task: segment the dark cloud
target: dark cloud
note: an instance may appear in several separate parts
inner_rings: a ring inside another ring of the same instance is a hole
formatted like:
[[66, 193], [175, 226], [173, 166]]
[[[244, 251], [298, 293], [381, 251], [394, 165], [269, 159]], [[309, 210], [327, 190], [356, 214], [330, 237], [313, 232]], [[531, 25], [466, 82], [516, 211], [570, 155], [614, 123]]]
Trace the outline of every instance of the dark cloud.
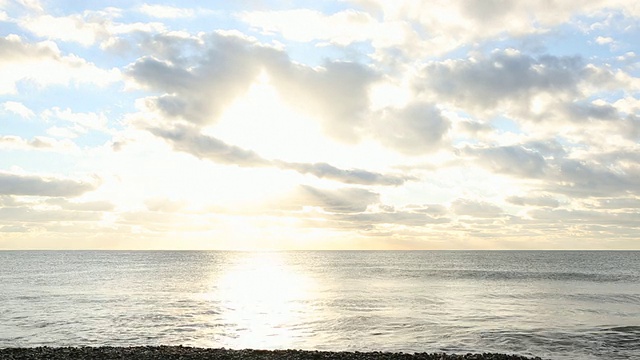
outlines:
[[31, 175], [20, 175], [5, 173], [0, 173], [0, 194], [5, 195], [51, 196], [58, 197], [69, 197], [78, 196], [84, 193], [96, 189], [95, 185], [89, 183], [67, 179], [61, 179], [42, 177]]
[[463, 153], [471, 158], [474, 162], [488, 169], [498, 173], [507, 174], [518, 178], [539, 180], [537, 190], [544, 192], [559, 193], [571, 197], [604, 197], [617, 196], [625, 194], [638, 194], [640, 190], [640, 183], [636, 180], [640, 175], [640, 166], [634, 165], [640, 160], [637, 154], [626, 152], [618, 152], [599, 154], [594, 154], [588, 161], [569, 158], [570, 154], [566, 152], [564, 147], [554, 141], [533, 142], [520, 145], [480, 148], [465, 147]]
[[448, 209], [444, 205], [438, 204], [423, 204], [421, 205], [408, 205], [405, 207], [408, 211], [428, 214], [429, 216], [434, 217], [440, 217], [444, 216], [448, 213]]
[[574, 102], [566, 105], [565, 106], [566, 117], [571, 121], [579, 122], [583, 122], [587, 120], [614, 120], [620, 118], [617, 110], [614, 106], [607, 104], [596, 104], [584, 102]]
[[536, 58], [514, 51], [495, 51], [488, 56], [475, 59], [455, 60], [450, 60], [443, 62], [434, 62], [425, 66], [421, 77], [416, 85], [419, 90], [429, 90], [458, 104], [475, 108], [493, 108], [503, 100], [512, 99], [528, 99], [533, 95], [542, 92], [552, 93], [577, 92], [577, 84], [584, 79], [588, 72], [583, 61], [580, 57], [566, 57], [544, 56]]
[[596, 204], [592, 207], [599, 209], [610, 209], [614, 210], [623, 209], [640, 209], [640, 198], [610, 198], [608, 199], [602, 199], [598, 200]]
[[535, 197], [529, 196], [525, 197], [517, 196], [512, 196], [505, 199], [508, 202], [515, 205], [526, 206], [535, 206], [557, 208], [560, 204], [558, 200], [552, 197], [548, 196], [541, 196]]
[[443, 139], [450, 128], [451, 124], [441, 113], [439, 109], [432, 104], [417, 102], [400, 109], [390, 108], [382, 111], [381, 118], [376, 130], [376, 137], [380, 142], [393, 148], [403, 153], [411, 155], [420, 155], [437, 149], [441, 146]]
[[528, 212], [528, 215], [535, 220], [549, 222], [549, 223], [598, 225], [603, 226], [609, 225], [612, 226], [622, 226], [626, 228], [640, 228], [640, 223], [637, 212], [610, 212], [583, 210], [557, 209], [540, 208]]
[[481, 165], [499, 173], [507, 174], [527, 178], [538, 178], [544, 175], [545, 170], [547, 166], [544, 158], [539, 152], [525, 148], [521, 146], [513, 145], [515, 146], [507, 146], [483, 148], [466, 148], [464, 153], [477, 159]]
[[[267, 63], [276, 62], [270, 58], [283, 58], [279, 61], [288, 61], [285, 54], [272, 48], [268, 48], [235, 36], [226, 36], [214, 33], [205, 37], [201, 46], [191, 55], [188, 51], [193, 40], [174, 37], [162, 38], [163, 47], [158, 47], [157, 52], [152, 46], [148, 49], [157, 57], [147, 56], [139, 59], [128, 68], [127, 74], [140, 84], [150, 89], [165, 94], [149, 99], [153, 106], [167, 116], [182, 118], [196, 124], [212, 123], [226, 104], [245, 92]], [[180, 55], [176, 54], [178, 48], [183, 48]], [[167, 51], [167, 47], [172, 47], [172, 51]]]
[[324, 178], [350, 184], [375, 185], [400, 185], [416, 178], [406, 175], [383, 174], [360, 169], [340, 169], [326, 163], [295, 163], [278, 160], [268, 160], [263, 158], [255, 152], [228, 144], [216, 138], [202, 134], [195, 127], [178, 125], [170, 129], [156, 128], [147, 128], [151, 133], [168, 141], [176, 150], [188, 153], [202, 159], [206, 159], [223, 164], [235, 165], [243, 167], [258, 167], [267, 166], [276, 167], [287, 170], [292, 170], [304, 174], [310, 174], [320, 178]]
[[494, 25], [496, 21], [500, 21], [504, 17], [510, 14], [515, 4], [507, 0], [485, 0], [481, 2], [473, 2], [462, 1], [460, 11], [468, 18], [480, 23]]
[[620, 134], [622, 134], [625, 138], [636, 141], [640, 140], [640, 116], [636, 115], [627, 116], [619, 122], [620, 130]]
[[385, 224], [410, 226], [414, 226], [418, 227], [430, 224], [439, 224], [446, 223], [450, 221], [448, 218], [440, 217], [433, 217], [421, 212], [399, 211], [394, 211], [392, 212], [358, 213], [359, 214], [347, 214], [337, 217], [341, 221], [347, 221], [351, 223], [359, 224], [360, 227], [370, 228], [376, 225]]
[[407, 181], [416, 179], [408, 175], [403, 175], [383, 174], [360, 169], [351, 169], [347, 170], [338, 168], [326, 163], [292, 163], [280, 161], [273, 161], [281, 168], [296, 171], [303, 174], [310, 174], [320, 178], [324, 178], [350, 184], [373, 185], [389, 185], [396, 186], [401, 185]]
[[452, 203], [451, 208], [457, 215], [469, 216], [479, 218], [493, 218], [503, 216], [504, 214], [501, 208], [495, 205], [482, 201], [478, 201], [466, 199], [458, 199]]
[[541, 156], [546, 157], [553, 159], [557, 159], [565, 157], [567, 154], [565, 147], [555, 139], [548, 139], [550, 140], [536, 141], [532, 141], [522, 144], [523, 147], [532, 151], [538, 152]]
[[193, 40], [174, 37], [159, 38], [146, 45], [153, 56], [142, 57], [129, 66], [127, 74], [138, 83], [154, 91], [160, 91], [161, 95], [147, 98], [148, 106], [159, 111], [169, 118], [181, 118], [200, 125], [214, 122], [224, 107], [237, 97], [243, 94], [263, 70], [268, 73], [274, 86], [290, 104], [321, 119], [326, 132], [342, 140], [354, 141], [358, 138], [357, 129], [362, 123], [368, 107], [368, 85], [377, 78], [373, 71], [362, 64], [327, 60], [321, 67], [310, 67], [292, 62], [284, 52], [238, 36], [213, 33], [203, 37], [201, 46], [192, 47]]
[[632, 169], [626, 172], [614, 171], [605, 166], [578, 160], [570, 159], [563, 159], [558, 165], [553, 177], [547, 184], [547, 190], [562, 193], [569, 196], [584, 197], [608, 197], [618, 195], [633, 193], [637, 194], [640, 190], [640, 182], [637, 180], [640, 175], [640, 169]]
[[100, 220], [102, 215], [97, 212], [58, 210], [38, 210], [27, 207], [6, 207], [4, 208], [0, 208], [0, 222], [12, 222], [41, 223], [63, 221], [71, 221], [75, 222], [80, 221], [96, 221]]
[[325, 132], [339, 139], [349, 141], [357, 140], [358, 136], [357, 130], [362, 126], [368, 110], [369, 103], [367, 90], [369, 85], [377, 78], [374, 72], [361, 64], [348, 62], [332, 61], [325, 61], [321, 68], [313, 68], [289, 62], [280, 62], [269, 67], [270, 74], [274, 75], [274, 82], [284, 99], [301, 110], [319, 116], [323, 123]]
[[167, 141], [177, 150], [191, 154], [199, 158], [211, 160], [218, 163], [242, 166], [267, 166], [271, 163], [252, 151], [243, 149], [233, 145], [230, 145], [216, 138], [201, 134], [198, 129], [190, 126], [176, 126], [170, 129], [158, 128], [147, 128], [151, 133]]

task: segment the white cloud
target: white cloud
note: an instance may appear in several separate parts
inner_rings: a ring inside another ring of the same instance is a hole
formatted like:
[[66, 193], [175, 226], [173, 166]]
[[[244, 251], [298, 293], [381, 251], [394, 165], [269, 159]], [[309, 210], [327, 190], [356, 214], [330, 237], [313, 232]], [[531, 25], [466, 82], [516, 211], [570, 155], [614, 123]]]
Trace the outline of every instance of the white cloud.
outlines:
[[11, 112], [18, 115], [23, 118], [27, 118], [25, 119], [31, 118], [35, 115], [33, 111], [25, 106], [25, 105], [19, 102], [11, 101], [7, 101], [2, 104], [4, 110], [7, 111]]
[[57, 107], [53, 107], [42, 112], [41, 116], [46, 120], [52, 119], [53, 118], [63, 120], [69, 122], [74, 125], [73, 130], [77, 132], [85, 133], [89, 130], [95, 130], [107, 132], [108, 119], [106, 115], [102, 113], [74, 113], [71, 109], [67, 108], [63, 110]]
[[86, 47], [99, 43], [102, 49], [117, 49], [123, 41], [122, 37], [131, 34], [150, 34], [165, 31], [165, 25], [158, 22], [119, 22], [114, 20], [122, 16], [122, 9], [108, 7], [101, 10], [89, 10], [64, 16], [56, 16], [40, 12], [24, 16], [14, 20], [18, 25], [35, 35], [47, 39], [78, 43]]
[[[625, 246], [633, 248], [637, 233], [640, 123], [635, 45], [623, 42], [637, 32], [634, 3], [622, 0], [589, 0], [584, 2], [432, 1], [355, 0], [356, 8], [326, 13], [329, 8], [268, 11], [237, 4], [219, 11], [236, 15], [221, 22], [199, 20], [218, 11], [140, 3], [126, 9], [76, 10], [54, 2], [2, 1], [1, 18], [22, 34], [0, 38], [0, 94], [16, 94], [0, 101], [0, 111], [13, 118], [29, 119], [0, 137], [0, 155], [17, 154], [14, 167], [0, 174], [0, 230], [11, 238], [0, 246], [28, 247], [43, 243], [26, 241], [27, 230], [63, 246], [92, 247], [251, 247], [263, 244], [328, 247], [362, 247], [465, 248], [579, 247], [581, 238], [596, 241], [598, 236], [620, 236], [630, 239]], [[91, 86], [90, 98], [101, 91], [97, 88], [121, 80], [122, 70], [127, 92], [87, 99], [80, 91]], [[96, 131], [113, 138], [100, 146], [80, 148], [71, 140]], [[18, 168], [59, 167], [57, 177], [19, 173]], [[41, 89], [51, 85], [66, 86], [63, 100]], [[76, 173], [98, 173], [103, 183], [77, 180]]]
[[238, 36], [215, 33], [203, 36], [200, 51], [187, 57], [179, 57], [180, 61], [174, 61], [175, 51], [164, 53], [164, 46], [187, 50], [194, 40], [171, 36], [163, 38], [164, 42], [155, 56], [145, 56], [129, 66], [128, 75], [138, 86], [163, 93], [159, 96], [147, 99], [147, 106], [168, 118], [183, 119], [195, 124], [204, 125], [216, 122], [222, 110], [238, 97], [246, 94], [252, 84], [263, 71], [267, 72], [274, 87], [291, 106], [315, 116], [321, 121], [326, 132], [339, 139], [352, 142], [357, 141], [359, 125], [364, 123], [368, 104], [368, 86], [376, 79], [376, 74], [369, 68], [357, 63], [337, 61], [326, 61], [322, 67], [313, 68], [292, 62], [284, 52]]
[[37, 12], [41, 12], [45, 11], [40, 0], [17, 0], [17, 2], [26, 8], [32, 11]]
[[15, 35], [9, 35], [0, 39], [0, 45], [5, 55], [0, 60], [0, 94], [8, 94], [17, 92], [16, 85], [19, 81], [29, 81], [41, 86], [47, 86], [51, 84], [65, 85], [87, 83], [99, 86], [105, 86], [120, 79], [120, 72], [116, 69], [106, 70], [99, 68], [93, 64], [75, 55], [63, 55], [55, 44], [50, 41], [39, 42], [33, 44], [24, 42], [21, 38]]
[[49, 15], [41, 15], [36, 17], [24, 18], [19, 21], [19, 25], [36, 35], [42, 37], [59, 40], [76, 42], [86, 46], [94, 44], [98, 38], [105, 36], [103, 24], [88, 22], [80, 15], [73, 15], [65, 17], [56, 17]]
[[601, 45], [610, 44], [614, 42], [614, 39], [610, 37], [606, 37], [598, 36], [595, 40], [597, 44]]
[[30, 140], [25, 139], [21, 137], [12, 135], [2, 135], [0, 138], [0, 149], [35, 150], [56, 152], [67, 153], [76, 152], [80, 149], [73, 142], [67, 139], [61, 140], [57, 140], [52, 138], [41, 136], [37, 136]]

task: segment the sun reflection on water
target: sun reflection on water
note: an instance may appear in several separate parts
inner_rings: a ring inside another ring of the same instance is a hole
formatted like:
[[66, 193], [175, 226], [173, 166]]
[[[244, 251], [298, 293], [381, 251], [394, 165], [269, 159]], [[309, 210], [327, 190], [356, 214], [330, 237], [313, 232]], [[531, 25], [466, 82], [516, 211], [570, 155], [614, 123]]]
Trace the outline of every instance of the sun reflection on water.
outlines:
[[298, 271], [289, 263], [287, 254], [272, 252], [261, 252], [259, 253], [240, 253], [230, 263], [228, 268], [215, 282], [213, 291], [209, 294], [210, 300], [215, 301], [220, 310], [219, 319], [224, 331], [217, 345], [235, 348], [260, 348], [269, 349], [293, 347], [296, 341], [304, 336], [303, 318], [312, 313], [309, 302], [314, 285], [311, 279]]

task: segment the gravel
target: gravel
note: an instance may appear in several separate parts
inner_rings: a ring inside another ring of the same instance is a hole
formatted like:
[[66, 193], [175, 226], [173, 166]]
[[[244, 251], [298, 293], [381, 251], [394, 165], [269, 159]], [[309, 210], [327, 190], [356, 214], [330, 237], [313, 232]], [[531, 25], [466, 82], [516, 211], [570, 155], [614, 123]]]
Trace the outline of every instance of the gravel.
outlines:
[[52, 359], [143, 359], [147, 360], [174, 359], [214, 359], [235, 360], [239, 359], [260, 360], [273, 360], [277, 359], [290, 360], [367, 360], [371, 359], [406, 360], [542, 360], [538, 357], [532, 358], [523, 356], [492, 353], [462, 355], [439, 353], [417, 353], [413, 354], [405, 353], [373, 352], [339, 352], [317, 351], [287, 350], [238, 350], [186, 347], [180, 346], [158, 346], [116, 347], [105, 346], [101, 347], [44, 347], [22, 348], [6, 348], [0, 349], [0, 359], [19, 360]]

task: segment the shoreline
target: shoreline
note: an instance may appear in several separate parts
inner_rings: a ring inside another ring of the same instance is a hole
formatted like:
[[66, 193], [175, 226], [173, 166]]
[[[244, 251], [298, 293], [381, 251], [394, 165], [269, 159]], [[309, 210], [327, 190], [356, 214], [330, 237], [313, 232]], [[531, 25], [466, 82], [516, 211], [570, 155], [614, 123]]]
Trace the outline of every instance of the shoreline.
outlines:
[[212, 359], [235, 360], [245, 359], [252, 360], [273, 360], [277, 359], [296, 360], [393, 360], [543, 360], [538, 357], [528, 357], [517, 355], [494, 353], [457, 354], [435, 353], [409, 353], [342, 351], [284, 350], [268, 350], [246, 349], [240, 350], [220, 348], [204, 348], [181, 346], [141, 346], [121, 347], [117, 346], [79, 347], [54, 347], [43, 346], [39, 347], [14, 347], [0, 348], [0, 359], [23, 360], [49, 359], [53, 360], [74, 359], [139, 359], [144, 360], [199, 359]]

